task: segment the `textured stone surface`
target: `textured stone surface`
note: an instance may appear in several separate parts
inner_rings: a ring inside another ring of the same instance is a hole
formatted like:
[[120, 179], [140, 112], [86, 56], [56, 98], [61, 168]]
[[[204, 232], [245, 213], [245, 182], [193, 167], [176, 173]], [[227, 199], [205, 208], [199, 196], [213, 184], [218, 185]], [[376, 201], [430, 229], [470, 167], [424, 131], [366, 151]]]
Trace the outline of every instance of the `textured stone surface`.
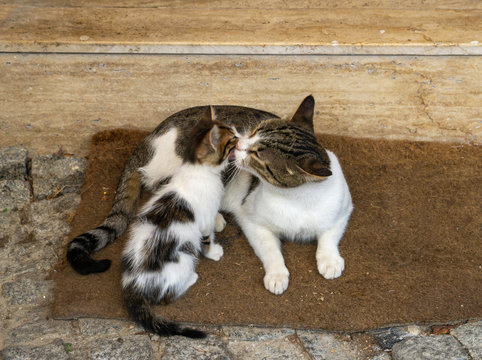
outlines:
[[51, 200], [46, 200], [35, 202], [26, 210], [25, 214], [28, 218], [28, 226], [38, 244], [47, 244], [56, 247], [63, 236], [69, 233], [70, 227], [68, 222], [75, 214], [75, 210], [80, 202], [80, 196], [77, 194], [67, 194]]
[[30, 202], [31, 198], [31, 193], [29, 183], [25, 181], [21, 180], [0, 180], [0, 211], [2, 212], [16, 210], [23, 207]]
[[30, 278], [25, 278], [18, 281], [4, 283], [2, 286], [2, 295], [10, 305], [37, 304], [44, 303], [52, 299], [53, 291], [53, 281], [41, 280], [37, 280]]
[[2, 355], [4, 360], [48, 360], [52, 359], [59, 360], [70, 359], [65, 349], [64, 344], [61, 340], [57, 340], [47, 345], [31, 347], [21, 346], [10, 347], [3, 350]]
[[21, 232], [17, 234], [20, 242], [7, 248], [4, 253], [0, 255], [0, 259], [5, 260], [0, 263], [0, 273], [10, 276], [19, 275], [37, 278], [39, 274], [46, 274], [58, 260], [57, 252], [60, 250], [53, 247], [51, 242], [37, 242], [32, 233], [29, 233], [26, 227], [20, 227]]
[[44, 200], [33, 202], [27, 211], [28, 220], [35, 226], [41, 223], [46, 223], [51, 218], [62, 220], [68, 225], [69, 222], [75, 214], [76, 209], [80, 202], [81, 198], [79, 194], [73, 194], [67, 194], [56, 197], [50, 200]]
[[28, 346], [35, 341], [39, 340], [43, 343], [49, 340], [53, 340], [58, 338], [67, 339], [72, 335], [72, 327], [70, 322], [64, 321], [47, 320], [40, 318], [36, 319], [31, 319], [27, 322], [11, 330], [5, 340], [5, 346], [14, 346], [22, 344]]
[[[54, 153], [60, 146], [79, 157], [87, 154], [91, 137], [96, 132], [117, 127], [153, 130], [162, 119], [184, 108], [206, 104], [230, 104], [256, 107], [283, 116], [291, 116], [304, 96], [312, 92], [317, 103], [314, 119], [316, 131], [349, 136], [466, 142], [480, 142], [482, 138], [481, 118], [482, 106], [481, 96], [482, 70], [479, 57], [463, 56], [383, 56], [288, 56], [167, 56], [96, 54], [88, 55], [82, 54], [66, 56], [62, 54], [0, 54], [0, 72], [3, 76], [2, 109], [0, 113], [0, 144], [13, 145], [21, 143], [42, 154]], [[32, 84], [42, 84], [42, 91]]]
[[482, 321], [473, 321], [460, 326], [452, 330], [451, 333], [453, 335], [462, 343], [469, 352], [473, 359], [482, 359]]
[[17, 146], [11, 146], [13, 147], [0, 148], [0, 180], [25, 180], [26, 175], [27, 171], [27, 150], [21, 147]]
[[230, 359], [229, 353], [227, 351], [224, 344], [218, 336], [209, 336], [208, 338], [200, 340], [194, 340], [176, 336], [161, 340], [161, 341], [165, 342], [164, 353], [162, 357], [163, 360], [175, 360], [179, 359], [188, 360], [221, 360]]
[[7, 212], [0, 211], [0, 249], [1, 249], [7, 246], [9, 242], [17, 243], [21, 237], [19, 233], [21, 232], [21, 219], [19, 213], [15, 211], [5, 211]]
[[261, 359], [270, 360], [268, 359], [291, 360], [297, 360], [295, 359], [303, 360], [307, 358], [307, 354], [303, 350], [296, 342], [290, 341], [287, 337], [283, 338], [269, 340], [247, 341], [233, 340], [228, 342], [227, 347], [230, 353], [233, 354], [235, 359], [256, 360]]
[[391, 356], [387, 353], [379, 353], [369, 358], [369, 360], [391, 360]]
[[119, 338], [114, 340], [104, 339], [97, 340], [90, 343], [89, 345], [88, 360], [94, 360], [112, 359], [121, 360], [147, 360], [152, 358], [153, 351], [148, 337], [144, 336], [142, 337], [138, 337], [134, 339], [127, 339]]
[[79, 319], [79, 324], [80, 330], [83, 335], [89, 336], [108, 335], [112, 335], [129, 334], [133, 335], [137, 333], [144, 332], [144, 329], [138, 326], [132, 321], [126, 321], [106, 319]]
[[63, 194], [79, 192], [81, 188], [85, 175], [85, 171], [87, 162], [86, 159], [60, 156], [54, 155], [47, 155], [32, 159], [32, 171], [31, 169], [33, 183], [34, 193], [37, 199], [44, 199], [49, 196], [52, 196], [59, 193]]
[[263, 341], [267, 340], [284, 338], [291, 335], [295, 334], [295, 330], [291, 329], [285, 329], [281, 328], [277, 329], [269, 328], [253, 327], [223, 326], [222, 331], [223, 334], [231, 339], [246, 341]]
[[[480, 6], [470, 1], [418, 1], [411, 0], [396, 2], [387, 0], [367, 1], [354, 0], [328, 1], [290, 1], [272, 0], [268, 2], [256, 0], [234, 1], [220, 0], [214, 1], [172, 1], [166, 2], [122, 0], [120, 8], [114, 8], [118, 1], [103, 1], [99, 3], [76, 1], [75, 8], [68, 6], [74, 2], [65, 3], [49, 2], [49, 6], [32, 6], [37, 1], [5, 2], [1, 9], [3, 13], [22, 13], [29, 21], [10, 21], [6, 24], [0, 23], [0, 51], [31, 52], [97, 53], [106, 52], [168, 54], [205, 53], [240, 54], [311, 54], [315, 53], [351, 55], [356, 54], [407, 54], [412, 55], [481, 54], [480, 48], [474, 39], [480, 39], [477, 24]], [[91, 72], [99, 71], [91, 65]], [[463, 8], [472, 11], [454, 11]]]
[[392, 349], [393, 345], [407, 338], [416, 336], [422, 333], [423, 329], [419, 327], [415, 326], [409, 326], [405, 327], [396, 327], [380, 329], [373, 332], [373, 336], [383, 349]]
[[392, 358], [395, 360], [457, 360], [470, 360], [470, 358], [466, 352], [453, 336], [447, 335], [433, 335], [429, 336], [422, 336], [411, 338], [405, 341], [395, 344], [392, 350]]
[[7, 273], [11, 275], [18, 273], [44, 272], [49, 271], [58, 260], [58, 256], [64, 253], [61, 245], [70, 231], [69, 222], [75, 214], [75, 210], [80, 201], [80, 196], [76, 194], [67, 194], [51, 200], [44, 200], [30, 203], [20, 212], [15, 211], [11, 212], [0, 213], [0, 248], [9, 242], [10, 246], [0, 253], [0, 273]]
[[307, 352], [311, 354], [313, 358], [331, 360], [354, 359], [358, 357], [358, 350], [355, 344], [349, 342], [341, 339], [341, 336], [323, 332], [305, 331], [298, 331], [297, 334]]

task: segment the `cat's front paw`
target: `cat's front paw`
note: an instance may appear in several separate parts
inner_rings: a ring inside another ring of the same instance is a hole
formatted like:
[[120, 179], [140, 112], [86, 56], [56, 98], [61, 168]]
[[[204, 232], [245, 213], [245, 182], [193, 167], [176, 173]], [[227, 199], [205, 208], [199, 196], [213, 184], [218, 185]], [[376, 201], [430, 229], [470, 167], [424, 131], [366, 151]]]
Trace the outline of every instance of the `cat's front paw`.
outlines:
[[333, 279], [339, 277], [342, 273], [344, 269], [344, 260], [341, 256], [337, 255], [329, 256], [326, 255], [317, 257], [317, 264], [319, 273], [327, 279]]
[[288, 288], [289, 280], [289, 273], [286, 269], [286, 272], [280, 272], [266, 273], [264, 280], [264, 284], [266, 289], [272, 293], [276, 295], [280, 295]]
[[219, 244], [213, 243], [209, 246], [209, 250], [204, 255], [205, 257], [215, 261], [219, 261], [222, 257], [224, 253], [222, 246]]
[[219, 232], [223, 231], [226, 225], [226, 221], [221, 213], [217, 213], [215, 219], [215, 232]]

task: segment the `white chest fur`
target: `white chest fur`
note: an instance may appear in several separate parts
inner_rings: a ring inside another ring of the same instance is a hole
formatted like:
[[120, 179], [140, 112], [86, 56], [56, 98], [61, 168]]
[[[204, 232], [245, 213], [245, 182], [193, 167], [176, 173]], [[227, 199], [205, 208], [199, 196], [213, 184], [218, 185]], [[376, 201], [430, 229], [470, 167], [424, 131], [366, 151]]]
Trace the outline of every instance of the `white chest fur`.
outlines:
[[327, 279], [333, 279], [339, 277], [344, 269], [344, 259], [339, 255], [338, 245], [344, 232], [353, 208], [351, 196], [340, 165], [335, 155], [328, 151], [331, 164], [332, 175], [320, 182], [304, 184], [298, 187], [286, 189], [275, 187], [262, 181], [254, 191], [245, 198], [251, 183], [251, 178], [248, 173], [241, 172], [227, 187], [222, 206], [225, 210], [233, 212], [254, 251], [261, 261], [266, 272], [264, 279], [264, 284], [267, 290], [278, 295], [282, 293], [287, 289], [289, 281], [289, 272], [285, 265], [280, 246], [280, 236], [290, 239], [305, 240], [316, 238], [318, 244], [316, 254], [317, 265], [319, 273]]
[[282, 234], [290, 238], [303, 239], [311, 238], [331, 228], [340, 217], [349, 216], [352, 210], [352, 203], [350, 193], [337, 158], [333, 153], [328, 152], [331, 162], [332, 175], [322, 182], [308, 183], [298, 187], [287, 189], [275, 187], [263, 182], [246, 200], [241, 210], [240, 216], [247, 217], [267, 228], [277, 235]]

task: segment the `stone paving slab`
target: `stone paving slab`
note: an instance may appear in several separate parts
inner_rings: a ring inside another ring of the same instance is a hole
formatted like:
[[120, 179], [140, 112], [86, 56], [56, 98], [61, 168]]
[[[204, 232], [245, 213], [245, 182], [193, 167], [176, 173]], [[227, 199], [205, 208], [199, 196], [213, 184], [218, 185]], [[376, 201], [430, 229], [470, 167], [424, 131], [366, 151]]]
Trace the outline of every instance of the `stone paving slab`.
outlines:
[[428, 328], [411, 325], [412, 326], [400, 327], [395, 327], [389, 328], [379, 329], [373, 332], [375, 340], [379, 343], [381, 347], [385, 350], [391, 349], [395, 344], [402, 341], [407, 338], [413, 337], [419, 335], [423, 333], [428, 334]]
[[41, 360], [52, 359], [59, 360], [70, 359], [68, 354], [65, 350], [64, 343], [59, 339], [51, 343], [46, 345], [31, 347], [24, 346], [10, 347], [3, 350], [1, 354], [4, 360]]
[[86, 159], [78, 158], [66, 157], [55, 155], [47, 155], [32, 159], [32, 178], [34, 191], [34, 195], [39, 199], [44, 199], [49, 196], [60, 193], [79, 193], [81, 189], [85, 175], [87, 163]]
[[[427, 359], [482, 359], [482, 321], [472, 321], [453, 327], [447, 327], [446, 335], [432, 335], [431, 327], [414, 325], [393, 327], [360, 333], [337, 333], [285, 328], [267, 328], [252, 326], [201, 326], [209, 335], [205, 340], [194, 340], [181, 337], [162, 338], [147, 333], [131, 321], [108, 319], [82, 319], [67, 321], [49, 319], [54, 284], [47, 277], [68, 242], [69, 224], [80, 201], [77, 188], [77, 192], [69, 193], [62, 192], [51, 198], [39, 199], [25, 198], [23, 204], [16, 209], [0, 212], [0, 359], [73, 359], [78, 360], [101, 359], [268, 359], [362, 359], [384, 360]], [[71, 170], [77, 180], [83, 177], [85, 170], [77, 158], [61, 158], [61, 167], [67, 170], [48, 186], [62, 187], [66, 184], [71, 184], [72, 178], [67, 173]], [[49, 157], [46, 161], [33, 158], [32, 162], [45, 169], [37, 168], [37, 174], [47, 174], [59, 165], [57, 157]], [[0, 181], [18, 181], [28, 184], [25, 180], [14, 179], [18, 174], [12, 170], [8, 178]], [[12, 189], [4, 193], [9, 196], [16, 196]], [[27, 168], [26, 179], [31, 176]]]
[[21, 209], [30, 202], [31, 198], [31, 193], [29, 183], [23, 180], [0, 180], [0, 211], [4, 212]]
[[455, 336], [465, 348], [466, 348], [473, 359], [482, 359], [482, 321], [473, 321], [460, 326], [451, 331], [451, 334]]
[[416, 359], [425, 360], [471, 360], [467, 352], [458, 342], [454, 337], [447, 335], [433, 335], [429, 336], [423, 336], [410, 338], [405, 341], [395, 344], [392, 350], [392, 354], [393, 360], [412, 360]]
[[5, 148], [0, 148], [0, 180], [25, 180], [27, 172], [27, 151], [24, 147], [12, 146]]

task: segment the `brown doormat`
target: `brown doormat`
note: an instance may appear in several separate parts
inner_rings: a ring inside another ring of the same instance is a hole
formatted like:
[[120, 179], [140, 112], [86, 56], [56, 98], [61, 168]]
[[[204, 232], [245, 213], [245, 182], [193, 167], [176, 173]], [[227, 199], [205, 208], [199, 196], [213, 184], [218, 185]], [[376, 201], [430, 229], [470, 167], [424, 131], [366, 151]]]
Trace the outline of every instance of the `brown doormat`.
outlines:
[[[347, 265], [342, 277], [326, 281], [317, 271], [314, 245], [284, 243], [283, 250], [287, 266], [291, 272], [289, 289], [281, 296], [272, 295], [263, 286], [264, 272], [259, 261], [238, 229], [231, 221], [226, 230], [217, 236], [224, 247], [225, 255], [219, 262], [202, 259], [198, 267], [199, 280], [183, 297], [173, 304], [158, 307], [158, 314], [173, 320], [201, 324], [250, 324], [348, 331], [363, 330], [404, 323], [446, 323], [482, 317], [482, 248], [481, 244], [482, 164], [482, 150], [480, 146], [399, 141], [383, 141], [319, 135], [320, 142], [339, 156], [351, 189], [355, 210], [340, 248]], [[119, 259], [124, 237], [94, 256], [112, 259], [114, 264], [107, 273], [84, 276], [77, 275], [63, 260], [53, 274], [56, 284], [53, 317], [67, 319], [83, 317], [126, 318], [126, 313], [121, 300]], [[72, 224], [71, 238], [100, 224], [108, 212], [123, 164], [130, 151], [147, 133], [124, 130], [101, 132], [94, 136], [88, 158], [88, 167], [81, 203]]]

